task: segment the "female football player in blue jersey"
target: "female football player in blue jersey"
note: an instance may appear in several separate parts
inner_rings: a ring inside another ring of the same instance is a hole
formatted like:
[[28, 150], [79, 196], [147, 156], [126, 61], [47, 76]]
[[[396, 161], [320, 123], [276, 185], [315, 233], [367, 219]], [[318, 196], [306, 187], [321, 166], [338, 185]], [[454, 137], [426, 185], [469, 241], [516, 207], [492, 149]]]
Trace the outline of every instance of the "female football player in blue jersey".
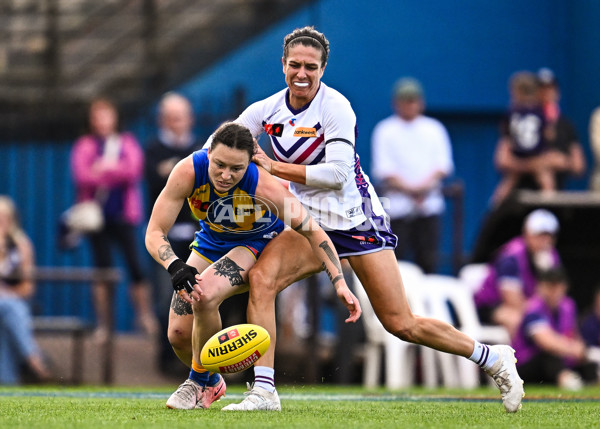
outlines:
[[[179, 162], [170, 175], [166, 185], [156, 201], [150, 218], [146, 235], [146, 246], [151, 256], [170, 273], [178, 299], [192, 306], [193, 311], [191, 372], [189, 377], [167, 401], [167, 407], [179, 409], [206, 408], [225, 394], [225, 382], [219, 374], [210, 373], [201, 368], [200, 349], [212, 335], [222, 329], [218, 307], [227, 298], [248, 290], [248, 273], [267, 244], [285, 229], [283, 220], [299, 233], [329, 275], [338, 296], [351, 313], [346, 322], [355, 322], [361, 315], [359, 302], [349, 289], [343, 277], [340, 260], [330, 239], [292, 194], [271, 175], [251, 162], [255, 147], [253, 137], [246, 127], [234, 123], [225, 123], [214, 133], [210, 147], [196, 152]], [[191, 254], [186, 262], [177, 258], [167, 238], [167, 234], [186, 200], [200, 223], [200, 230], [195, 235]], [[189, 325], [191, 315], [186, 319]]]
[[[329, 56], [329, 41], [311, 26], [293, 30], [284, 38], [282, 64], [287, 87], [273, 95], [248, 107], [235, 121], [249, 128], [255, 138], [265, 131], [271, 143], [275, 161], [260, 152], [253, 159], [272, 174], [290, 182], [290, 190], [302, 203], [317, 222], [327, 231], [340, 257], [347, 259], [366, 291], [377, 315], [385, 328], [402, 340], [431, 347], [441, 351], [466, 357], [478, 364], [493, 377], [501, 392], [506, 411], [515, 412], [519, 409], [524, 392], [522, 382], [516, 370], [514, 352], [508, 345], [488, 346], [475, 341], [448, 324], [435, 319], [415, 316], [409, 307], [394, 252], [397, 239], [390, 230], [385, 212], [367, 177], [363, 172], [355, 149], [356, 117], [349, 102], [344, 96], [321, 81]], [[296, 231], [284, 231], [268, 246], [249, 274], [251, 287], [249, 293], [248, 321], [266, 327], [273, 342], [277, 336], [273, 303], [275, 295], [295, 281], [322, 270], [321, 263], [305, 239]], [[272, 347], [255, 365], [255, 384], [241, 404], [229, 404], [223, 410], [279, 409], [278, 400], [272, 393], [275, 389], [273, 374], [274, 354]], [[294, 249], [294, 258], [285, 256], [290, 249]]]

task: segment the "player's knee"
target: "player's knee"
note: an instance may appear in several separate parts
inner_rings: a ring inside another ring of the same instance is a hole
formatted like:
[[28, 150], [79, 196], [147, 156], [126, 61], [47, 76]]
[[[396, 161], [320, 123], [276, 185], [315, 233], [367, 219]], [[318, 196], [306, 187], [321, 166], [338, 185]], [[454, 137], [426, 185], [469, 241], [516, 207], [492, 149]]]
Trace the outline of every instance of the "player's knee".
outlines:
[[215, 291], [210, 288], [205, 288], [199, 300], [194, 300], [192, 304], [192, 308], [194, 312], [201, 311], [207, 311], [216, 309], [220, 304], [222, 297]]
[[412, 329], [408, 328], [399, 328], [401, 329], [396, 329], [390, 332], [397, 337], [403, 341], [411, 343], [415, 343], [418, 341], [417, 340]]
[[186, 350], [191, 348], [191, 333], [187, 330], [180, 327], [173, 327], [169, 326], [167, 334], [169, 342], [174, 349], [179, 350]]
[[277, 295], [278, 287], [276, 279], [269, 270], [267, 270], [260, 266], [254, 266], [248, 274], [250, 286], [249, 293], [251, 300], [266, 298], [267, 299], [272, 298]]
[[418, 339], [415, 332], [415, 324], [409, 322], [411, 321], [401, 318], [392, 318], [387, 321], [383, 321], [382, 323], [386, 330], [403, 341], [413, 343], [417, 343]]

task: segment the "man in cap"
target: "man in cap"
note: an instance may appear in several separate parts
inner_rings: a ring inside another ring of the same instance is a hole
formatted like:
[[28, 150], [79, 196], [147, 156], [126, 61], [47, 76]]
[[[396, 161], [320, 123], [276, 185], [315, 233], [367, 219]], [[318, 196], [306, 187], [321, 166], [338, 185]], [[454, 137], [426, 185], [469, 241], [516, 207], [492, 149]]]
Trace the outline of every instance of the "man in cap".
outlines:
[[521, 321], [526, 302], [535, 292], [538, 273], [560, 265], [560, 258], [555, 246], [559, 225], [557, 218], [550, 211], [543, 209], [537, 209], [527, 215], [524, 222], [522, 234], [514, 238], [500, 248], [495, 258], [489, 265], [489, 272], [481, 287], [475, 294], [475, 300], [479, 315], [483, 323], [495, 324], [504, 326], [512, 336], [516, 331]]
[[396, 82], [393, 92], [393, 105], [395, 113], [377, 124], [372, 135], [372, 175], [381, 185], [384, 206], [391, 219], [391, 228], [398, 237], [398, 244], [395, 250], [397, 259], [406, 259], [409, 250], [413, 252], [415, 262], [427, 273], [435, 272], [440, 238], [441, 218], [445, 208], [442, 192], [442, 180], [451, 174], [454, 168], [451, 144], [446, 128], [437, 120], [424, 115], [425, 101], [421, 84], [415, 78], [405, 77]]
[[589, 360], [589, 351], [578, 330], [576, 303], [567, 295], [568, 281], [566, 274], [560, 267], [539, 272], [535, 294], [528, 300], [522, 321], [512, 344], [516, 352], [518, 372], [526, 383], [550, 383], [569, 390], [580, 390], [585, 383], [597, 383], [596, 363]]

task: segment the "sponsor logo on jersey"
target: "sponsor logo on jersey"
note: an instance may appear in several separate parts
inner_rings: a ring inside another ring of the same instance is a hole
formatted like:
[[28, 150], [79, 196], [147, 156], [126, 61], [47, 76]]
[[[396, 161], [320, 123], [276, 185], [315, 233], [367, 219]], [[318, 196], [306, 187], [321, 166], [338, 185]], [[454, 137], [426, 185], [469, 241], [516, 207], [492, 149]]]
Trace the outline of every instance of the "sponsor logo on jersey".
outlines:
[[265, 124], [264, 126], [265, 132], [269, 135], [271, 135], [277, 137], [281, 137], [283, 133], [284, 125], [282, 124]]
[[269, 200], [256, 196], [252, 197], [241, 190], [239, 194], [229, 195], [211, 202], [203, 218], [201, 218], [213, 231], [221, 233], [225, 232], [229, 233], [252, 234], [268, 229], [273, 223], [271, 216], [278, 217], [278, 211], [271, 212], [269, 206], [274, 206]]
[[294, 130], [294, 132], [293, 136], [296, 137], [317, 137], [317, 132], [316, 128], [299, 127]]
[[347, 217], [353, 217], [358, 216], [362, 214], [362, 211], [360, 206], [358, 206], [350, 209], [346, 210], [346, 213]]
[[289, 122], [289, 123], [291, 126], [295, 126], [295, 124], [296, 118], [292, 118]]
[[[208, 357], [217, 357], [225, 355], [231, 352], [233, 352], [239, 348], [244, 346], [258, 335], [256, 331], [253, 329], [243, 336], [239, 336], [239, 332], [238, 334], [239, 338], [231, 341], [231, 343], [217, 347], [210, 348], [208, 352]], [[219, 343], [222, 344], [229, 339], [228, 334], [229, 332], [219, 337]], [[221, 339], [227, 337], [227, 338], [222, 340]]]
[[267, 122], [268, 121], [276, 114], [282, 109], [280, 108], [277, 109], [277, 110], [267, 117], [265, 121], [263, 122]]

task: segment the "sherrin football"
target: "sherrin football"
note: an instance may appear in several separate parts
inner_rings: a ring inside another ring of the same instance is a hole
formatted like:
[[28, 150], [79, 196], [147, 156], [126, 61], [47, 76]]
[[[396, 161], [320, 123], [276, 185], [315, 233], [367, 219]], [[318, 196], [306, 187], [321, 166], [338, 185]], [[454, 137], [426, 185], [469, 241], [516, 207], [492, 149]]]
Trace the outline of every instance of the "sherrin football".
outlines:
[[270, 343], [270, 336], [266, 329], [260, 326], [252, 324], [238, 324], [222, 330], [215, 334], [206, 342], [201, 351], [201, 363], [204, 368], [210, 371], [225, 374], [236, 373], [245, 370], [253, 365], [259, 358], [265, 354], [269, 347]]

